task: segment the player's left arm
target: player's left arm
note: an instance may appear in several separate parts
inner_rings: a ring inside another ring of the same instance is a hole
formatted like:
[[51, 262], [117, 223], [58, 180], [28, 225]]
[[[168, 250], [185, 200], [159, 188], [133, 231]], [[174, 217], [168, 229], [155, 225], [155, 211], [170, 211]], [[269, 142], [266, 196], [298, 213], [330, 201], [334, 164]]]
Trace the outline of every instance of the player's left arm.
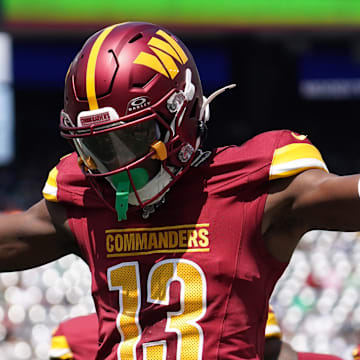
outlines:
[[293, 177], [272, 181], [270, 185], [269, 194], [266, 202], [262, 227], [262, 231], [269, 250], [275, 257], [282, 261], [288, 261], [302, 235], [311, 230], [315, 229], [345, 231], [360, 231], [360, 200], [358, 186], [360, 175], [339, 176], [317, 169], [310, 169], [302, 172]]

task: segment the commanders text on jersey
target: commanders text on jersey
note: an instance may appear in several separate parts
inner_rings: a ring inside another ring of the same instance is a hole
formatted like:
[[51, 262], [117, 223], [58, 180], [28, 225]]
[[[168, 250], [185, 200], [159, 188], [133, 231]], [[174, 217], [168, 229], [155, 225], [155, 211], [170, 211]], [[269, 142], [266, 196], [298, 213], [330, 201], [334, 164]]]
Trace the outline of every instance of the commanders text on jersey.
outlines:
[[113, 229], [105, 231], [106, 237], [106, 243], [107, 257], [127, 256], [143, 254], [173, 252], [205, 252], [209, 251], [209, 243], [208, 230], [209, 224], [192, 224], [188, 225], [183, 225], [162, 227], [150, 228], [145, 228]]

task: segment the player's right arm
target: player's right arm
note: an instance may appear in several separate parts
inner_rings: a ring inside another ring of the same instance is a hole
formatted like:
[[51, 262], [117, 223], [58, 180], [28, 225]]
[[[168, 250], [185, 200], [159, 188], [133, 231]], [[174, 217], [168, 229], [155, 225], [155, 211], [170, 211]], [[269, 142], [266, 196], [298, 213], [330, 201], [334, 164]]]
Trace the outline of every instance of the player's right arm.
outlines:
[[68, 254], [73, 253], [80, 255], [79, 250], [70, 229], [66, 219], [66, 212], [62, 205], [58, 203], [53, 203], [43, 199], [25, 211], [17, 213], [0, 215], [0, 271], [2, 272], [23, 270], [38, 266], [49, 262]]

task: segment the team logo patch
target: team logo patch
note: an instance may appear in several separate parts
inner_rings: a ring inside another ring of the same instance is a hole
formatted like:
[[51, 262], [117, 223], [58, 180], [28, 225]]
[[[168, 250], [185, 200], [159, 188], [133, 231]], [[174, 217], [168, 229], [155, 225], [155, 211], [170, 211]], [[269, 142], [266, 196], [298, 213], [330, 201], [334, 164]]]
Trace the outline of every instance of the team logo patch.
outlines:
[[143, 96], [132, 99], [128, 102], [126, 113], [129, 113], [140, 110], [150, 105], [150, 99], [147, 97]]
[[162, 30], [159, 30], [155, 33], [160, 37], [152, 37], [148, 43], [149, 48], [153, 54], [141, 51], [134, 61], [134, 64], [142, 65], [152, 69], [168, 78], [174, 79], [179, 74], [179, 70], [177, 63], [184, 65], [189, 60], [184, 51], [175, 39]]

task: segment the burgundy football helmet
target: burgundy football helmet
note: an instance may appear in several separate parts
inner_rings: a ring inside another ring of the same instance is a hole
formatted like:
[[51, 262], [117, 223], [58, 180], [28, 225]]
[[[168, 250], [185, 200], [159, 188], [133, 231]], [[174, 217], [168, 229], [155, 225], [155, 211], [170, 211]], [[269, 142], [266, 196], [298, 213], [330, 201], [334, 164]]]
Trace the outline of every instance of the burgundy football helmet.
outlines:
[[[86, 173], [90, 177], [106, 177], [117, 191], [120, 192], [116, 175], [121, 173], [126, 175], [130, 189], [120, 190], [127, 193], [125, 202], [143, 207], [158, 201], [169, 188], [189, 167], [201, 142], [201, 130], [208, 115], [208, 101], [203, 96], [201, 83], [194, 59], [183, 43], [168, 31], [157, 25], [139, 22], [128, 22], [110, 26], [96, 33], [88, 39], [69, 67], [65, 82], [64, 109], [61, 114], [61, 122], [60, 127], [62, 136], [72, 140]], [[142, 171], [140, 175], [136, 175], [136, 169], [147, 169], [149, 161], [153, 163], [157, 160], [158, 168], [155, 176]]]

